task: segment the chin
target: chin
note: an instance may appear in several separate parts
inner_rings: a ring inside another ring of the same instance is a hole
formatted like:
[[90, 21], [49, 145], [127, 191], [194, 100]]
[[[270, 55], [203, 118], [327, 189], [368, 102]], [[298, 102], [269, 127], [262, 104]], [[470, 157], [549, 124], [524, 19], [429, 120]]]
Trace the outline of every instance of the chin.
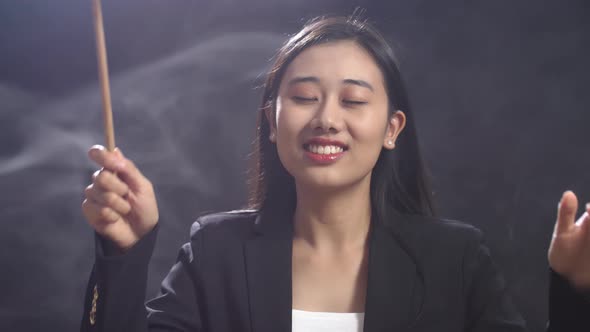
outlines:
[[295, 174], [294, 178], [298, 186], [303, 186], [318, 191], [330, 191], [349, 188], [361, 182], [363, 177], [356, 177], [346, 176], [340, 172], [325, 172], [306, 172], [306, 174]]

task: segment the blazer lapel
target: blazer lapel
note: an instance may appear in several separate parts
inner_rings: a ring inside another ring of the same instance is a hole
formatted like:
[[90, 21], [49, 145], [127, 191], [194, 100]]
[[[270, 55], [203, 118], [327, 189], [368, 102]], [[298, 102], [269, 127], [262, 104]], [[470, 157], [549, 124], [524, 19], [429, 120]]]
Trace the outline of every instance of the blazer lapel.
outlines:
[[[418, 318], [424, 298], [424, 284], [417, 265], [404, 241], [403, 220], [395, 225], [373, 221], [369, 241], [368, 282], [365, 309], [364, 332], [394, 331], [407, 331]], [[292, 242], [293, 226], [291, 220], [280, 214], [270, 214], [266, 216], [260, 214], [256, 221], [256, 235], [246, 243], [244, 250], [252, 332], [264, 332], [291, 331], [292, 299]]]
[[421, 304], [423, 294], [422, 289], [423, 285], [415, 263], [408, 252], [404, 250], [403, 236], [398, 233], [400, 229], [391, 225], [385, 225], [378, 222], [373, 222], [369, 242], [368, 284], [365, 311], [364, 332], [389, 331], [406, 331], [417, 317]]
[[291, 283], [292, 239], [292, 222], [286, 222], [279, 217], [265, 217], [260, 215], [256, 222], [257, 234], [245, 244], [245, 260], [252, 332], [266, 332], [291, 331], [292, 287]]

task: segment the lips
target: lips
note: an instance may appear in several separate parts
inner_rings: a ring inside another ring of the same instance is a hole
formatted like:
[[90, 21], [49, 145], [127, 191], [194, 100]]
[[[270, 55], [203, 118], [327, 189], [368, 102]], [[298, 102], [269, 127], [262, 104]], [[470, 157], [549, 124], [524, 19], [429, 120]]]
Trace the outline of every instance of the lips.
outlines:
[[344, 143], [340, 141], [329, 139], [317, 137], [311, 139], [307, 141], [302, 145], [305, 150], [305, 155], [311, 160], [317, 163], [324, 164], [328, 164], [336, 161], [341, 158], [344, 153], [348, 150], [348, 146]]
[[322, 147], [335, 147], [340, 148], [343, 150], [348, 150], [348, 146], [344, 143], [340, 141], [332, 139], [325, 138], [319, 137], [315, 137], [306, 141], [303, 146], [306, 150], [313, 146]]

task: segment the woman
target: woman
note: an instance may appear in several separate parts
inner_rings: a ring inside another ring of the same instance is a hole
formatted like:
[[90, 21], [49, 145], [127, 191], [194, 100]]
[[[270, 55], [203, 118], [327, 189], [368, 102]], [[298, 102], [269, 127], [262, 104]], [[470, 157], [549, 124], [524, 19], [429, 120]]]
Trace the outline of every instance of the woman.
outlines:
[[[477, 229], [461, 223], [433, 218], [433, 204], [418, 146], [413, 117], [393, 53], [382, 37], [365, 22], [344, 18], [327, 18], [312, 21], [282, 47], [266, 82], [260, 113], [252, 174], [251, 209], [206, 215], [193, 224], [190, 242], [182, 247], [177, 261], [162, 284], [161, 293], [144, 307], [147, 268], [158, 228], [158, 208], [150, 181], [118, 150], [111, 153], [98, 146], [90, 149], [90, 158], [102, 166], [85, 192], [83, 212], [97, 234], [96, 260], [87, 293], [82, 331], [518, 331], [525, 331], [525, 323], [510, 302], [503, 279], [495, 267]], [[578, 198], [568, 191], [559, 204], [559, 214], [549, 253], [551, 275], [549, 331], [588, 331], [590, 303], [583, 295], [590, 287], [590, 221], [587, 212], [574, 224]]]

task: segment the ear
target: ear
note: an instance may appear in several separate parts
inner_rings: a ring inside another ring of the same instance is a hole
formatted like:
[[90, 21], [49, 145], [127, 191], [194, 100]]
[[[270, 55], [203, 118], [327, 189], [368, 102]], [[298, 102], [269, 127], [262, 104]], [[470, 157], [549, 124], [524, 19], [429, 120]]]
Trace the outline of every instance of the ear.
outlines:
[[406, 116], [401, 110], [397, 110], [390, 118], [386, 131], [383, 143], [383, 147], [387, 149], [392, 150], [395, 148], [395, 144], [397, 139], [399, 135], [403, 130], [405, 126], [406, 122]]
[[276, 143], [276, 124], [275, 120], [274, 103], [270, 103], [264, 110], [264, 114], [267, 122], [268, 122], [270, 134], [269, 132], [269, 140], [274, 143]]

